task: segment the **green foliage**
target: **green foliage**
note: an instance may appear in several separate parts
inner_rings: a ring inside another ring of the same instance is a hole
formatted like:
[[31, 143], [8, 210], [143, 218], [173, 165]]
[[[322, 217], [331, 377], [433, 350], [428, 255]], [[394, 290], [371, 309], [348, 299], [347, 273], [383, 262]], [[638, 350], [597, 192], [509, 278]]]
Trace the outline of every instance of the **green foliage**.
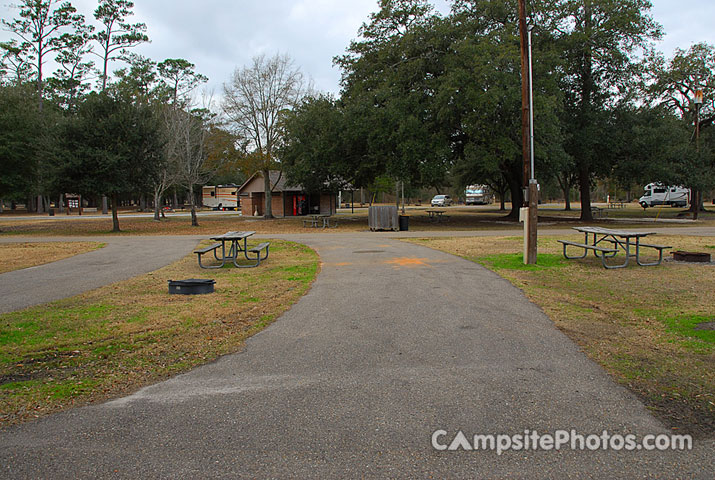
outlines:
[[[439, 105], [437, 98], [439, 77], [444, 73], [444, 56], [451, 40], [445, 33], [443, 21], [433, 13], [431, 5], [424, 0], [385, 0], [380, 2], [380, 10], [371, 16], [371, 23], [363, 25], [360, 31], [362, 39], [351, 43], [347, 55], [334, 59], [343, 69], [343, 85], [342, 100], [358, 145], [350, 150], [359, 156], [352, 175], [357, 185], [364, 185], [377, 175], [387, 175], [415, 186], [438, 186], [444, 183], [450, 164], [449, 138], [443, 120], [439, 118]], [[369, 175], [363, 175], [356, 166], [366, 164]]]
[[284, 122], [285, 135], [280, 154], [289, 184], [301, 185], [308, 191], [317, 192], [326, 188], [335, 190], [345, 187], [345, 183], [354, 177], [351, 167], [361, 159], [351, 157], [350, 140], [348, 136], [346, 115], [337, 103], [329, 97], [310, 98], [296, 109], [286, 115]]
[[195, 65], [184, 59], [167, 59], [157, 65], [159, 75], [163, 81], [163, 87], [168, 98], [175, 104], [176, 104], [199, 85], [208, 81], [207, 77], [195, 72]]
[[33, 86], [26, 85], [22, 86], [0, 86], [0, 172], [0, 197], [7, 199], [21, 199], [24, 194], [33, 190], [42, 129], [42, 119], [32, 93]]
[[146, 185], [156, 164], [155, 159], [161, 155], [163, 146], [159, 129], [159, 123], [154, 110], [146, 105], [133, 103], [125, 99], [115, 97], [107, 93], [92, 93], [79, 105], [76, 117], [69, 121], [64, 132], [62, 164], [58, 166], [60, 182], [65, 191], [85, 194], [108, 195], [132, 192]]
[[[681, 184], [701, 191], [711, 189], [715, 183], [715, 47], [704, 43], [697, 43], [687, 50], [678, 49], [670, 60], [666, 61], [662, 55], [653, 55], [647, 63], [650, 73], [650, 83], [645, 91], [660, 110], [667, 112], [669, 117], [662, 122], [662, 137], [657, 139], [658, 146], [666, 146], [660, 150], [666, 153], [658, 158], [660, 167], [665, 171], [658, 179], [670, 184]], [[704, 95], [702, 105], [695, 105], [695, 95], [698, 90]], [[695, 140], [696, 116], [699, 121], [700, 138]]]
[[67, 49], [73, 38], [72, 29], [80, 28], [84, 23], [84, 17], [76, 13], [76, 9], [68, 2], [64, 2], [58, 5], [57, 0], [24, 0], [15, 7], [19, 9], [19, 17], [10, 21], [2, 20], [2, 24], [20, 39], [19, 48], [16, 52], [16, 57], [25, 57], [24, 63], [33, 65], [36, 76], [38, 98], [41, 110], [44, 94], [44, 83], [43, 66], [47, 59], [47, 55]]
[[149, 40], [146, 34], [146, 25], [142, 23], [131, 24], [126, 22], [125, 18], [133, 14], [134, 2], [127, 0], [99, 0], [99, 4], [94, 13], [94, 17], [103, 25], [94, 36], [101, 50], [100, 56], [103, 62], [102, 85], [102, 91], [106, 88], [108, 76], [108, 62], [116, 58], [116, 51], [123, 53], [127, 50]]
[[155, 92], [157, 77], [156, 62], [139, 54], [127, 53], [121, 57], [129, 66], [129, 68], [122, 68], [115, 71], [116, 81], [110, 87], [118, 95], [136, 102], [148, 103], [156, 99]]
[[564, 0], [557, 3], [559, 9], [553, 11], [555, 23], [563, 33], [558, 40], [564, 52], [563, 74], [561, 78], [561, 89], [565, 95], [563, 123], [567, 126], [566, 133], [565, 150], [575, 161], [580, 186], [583, 220], [591, 220], [590, 201], [590, 186], [593, 176], [608, 174], [614, 158], [609, 137], [609, 108], [625, 98], [632, 92], [642, 74], [636, 55], [642, 49], [648, 48], [650, 41], [661, 37], [660, 27], [648, 13], [652, 5], [646, 0]]

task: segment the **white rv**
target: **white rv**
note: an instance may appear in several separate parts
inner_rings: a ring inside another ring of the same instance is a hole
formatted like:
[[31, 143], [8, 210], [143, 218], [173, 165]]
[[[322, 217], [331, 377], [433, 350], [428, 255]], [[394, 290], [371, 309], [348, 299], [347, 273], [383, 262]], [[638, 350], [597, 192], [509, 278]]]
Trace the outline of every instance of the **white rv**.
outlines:
[[209, 207], [215, 210], [235, 210], [239, 207], [239, 202], [237, 193], [239, 186], [231, 184], [233, 185], [204, 186], [202, 189], [202, 202], [204, 207]]
[[493, 196], [489, 188], [485, 185], [470, 185], [466, 187], [465, 194], [465, 205], [475, 205], [479, 204], [486, 205], [491, 203], [493, 199]]
[[639, 202], [642, 207], [645, 208], [661, 205], [669, 205], [675, 207], [684, 207], [689, 204], [690, 190], [679, 186], [667, 186], [657, 183], [651, 183], [645, 186], [643, 196], [640, 197]]

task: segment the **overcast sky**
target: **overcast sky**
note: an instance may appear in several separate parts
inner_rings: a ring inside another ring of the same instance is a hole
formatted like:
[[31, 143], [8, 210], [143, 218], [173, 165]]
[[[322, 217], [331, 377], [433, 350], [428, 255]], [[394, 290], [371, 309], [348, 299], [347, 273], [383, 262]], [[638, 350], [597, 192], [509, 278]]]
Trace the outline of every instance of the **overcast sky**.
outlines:
[[[209, 87], [220, 95], [222, 83], [226, 82], [235, 68], [249, 64], [252, 57], [264, 53], [270, 56], [276, 53], [288, 54], [303, 71], [313, 79], [316, 89], [326, 92], [337, 93], [339, 89], [340, 71], [332, 65], [332, 58], [343, 53], [360, 26], [377, 7], [377, 0], [203, 0], [135, 0], [135, 15], [129, 19], [146, 23], [151, 42], [132, 50], [159, 62], [167, 58], [184, 58], [196, 64], [197, 71], [209, 77]], [[653, 17], [663, 25], [666, 36], [658, 47], [669, 56], [676, 47], [688, 48], [691, 44], [702, 41], [715, 45], [715, 2], [711, 0], [653, 0]], [[89, 19], [93, 20], [92, 13], [97, 4], [97, 0], [72, 0], [72, 4]], [[0, 0], [0, 16], [7, 20], [15, 18], [17, 10], [7, 5], [13, 0]], [[449, 8], [447, 0], [432, 0], [439, 12], [448, 13]], [[1, 31], [0, 39], [7, 40], [11, 34]]]

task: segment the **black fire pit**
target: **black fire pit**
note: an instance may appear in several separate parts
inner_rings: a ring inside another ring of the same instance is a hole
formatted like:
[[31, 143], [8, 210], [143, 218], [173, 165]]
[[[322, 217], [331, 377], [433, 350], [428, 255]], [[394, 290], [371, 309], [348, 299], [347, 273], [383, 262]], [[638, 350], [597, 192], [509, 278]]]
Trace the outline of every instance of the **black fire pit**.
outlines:
[[708, 253], [693, 252], [681, 251], [673, 251], [672, 253], [674, 261], [690, 262], [709, 263], [711, 260], [711, 255]]
[[185, 280], [169, 280], [169, 294], [181, 294], [186, 295], [205, 294], [214, 293], [215, 280], [211, 279], [187, 279]]

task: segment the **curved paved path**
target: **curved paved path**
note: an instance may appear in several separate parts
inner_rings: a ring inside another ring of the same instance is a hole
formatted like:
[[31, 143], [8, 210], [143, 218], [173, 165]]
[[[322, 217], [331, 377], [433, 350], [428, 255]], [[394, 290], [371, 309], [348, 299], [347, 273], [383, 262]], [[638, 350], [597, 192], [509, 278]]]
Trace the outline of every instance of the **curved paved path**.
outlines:
[[385, 235], [302, 235], [299, 239], [317, 249], [324, 265], [311, 291], [268, 329], [248, 340], [244, 351], [114, 401], [50, 416], [0, 433], [0, 476], [11, 478], [165, 478], [306, 477], [613, 478], [713, 478], [713, 441], [699, 441], [692, 452], [505, 452], [435, 452], [429, 440], [436, 429], [475, 434], [521, 433], [526, 429], [542, 432], [573, 428], [582, 434], [600, 433], [605, 429], [615, 433], [656, 434], [667, 432], [630, 393], [616, 385], [516, 289], [500, 277], [475, 264], [447, 254], [390, 239]]
[[74, 256], [55, 262], [0, 274], [0, 313], [17, 310], [71, 296], [118, 281], [156, 270], [185, 256], [196, 246], [201, 237], [185, 236], [148, 236], [142, 237], [117, 236], [113, 237], [1, 237], [0, 243], [33, 242], [93, 241], [106, 243], [105, 247], [94, 251]]

